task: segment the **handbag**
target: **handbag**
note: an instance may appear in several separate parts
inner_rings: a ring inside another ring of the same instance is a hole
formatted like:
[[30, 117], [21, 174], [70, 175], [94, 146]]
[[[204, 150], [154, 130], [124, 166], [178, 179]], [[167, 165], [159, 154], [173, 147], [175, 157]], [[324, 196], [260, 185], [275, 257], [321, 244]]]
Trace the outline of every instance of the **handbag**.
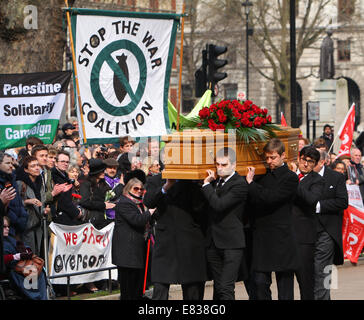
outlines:
[[34, 272], [36, 272], [37, 276], [39, 276], [43, 269], [44, 264], [44, 260], [38, 256], [34, 254], [33, 253], [32, 259], [26, 260], [22, 260], [18, 261], [14, 269], [17, 273], [22, 275], [26, 277], [30, 275]]

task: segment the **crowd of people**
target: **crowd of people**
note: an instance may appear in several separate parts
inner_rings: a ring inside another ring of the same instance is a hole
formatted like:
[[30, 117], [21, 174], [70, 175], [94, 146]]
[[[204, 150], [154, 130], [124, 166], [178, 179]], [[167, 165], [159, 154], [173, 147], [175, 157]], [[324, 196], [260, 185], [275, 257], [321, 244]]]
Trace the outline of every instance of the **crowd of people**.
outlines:
[[[213, 300], [235, 300], [235, 282], [243, 280], [250, 299], [271, 299], [271, 273], [275, 271], [279, 299], [293, 300], [293, 281], [295, 275], [299, 284], [301, 299], [330, 299], [330, 289], [324, 286], [328, 266], [343, 263], [341, 226], [343, 210], [348, 206], [348, 196], [345, 184], [357, 184], [364, 193], [364, 170], [361, 161], [361, 150], [353, 147], [350, 157], [339, 157], [329, 152], [333, 136], [325, 125], [324, 136], [311, 143], [305, 138], [299, 138], [299, 152], [297, 161], [287, 163], [285, 145], [278, 139], [270, 139], [263, 150], [268, 169], [265, 175], [255, 176], [255, 168], [249, 166], [246, 178], [237, 173], [235, 151], [229, 148], [218, 150], [215, 158], [216, 172], [208, 170], [204, 181], [163, 179], [161, 173], [164, 167], [163, 147], [158, 139], [135, 140], [127, 136], [120, 138], [119, 143], [87, 146], [81, 145], [76, 118], [63, 126], [52, 145], [45, 145], [37, 137], [28, 137], [25, 147], [0, 151], [0, 210], [3, 226], [2, 243], [10, 242], [12, 246], [2, 246], [1, 274], [10, 275], [17, 261], [31, 258], [33, 254], [45, 258], [45, 244], [49, 239], [42, 226], [51, 222], [67, 225], [79, 225], [89, 221], [99, 230], [110, 223], [115, 222], [112, 244], [112, 263], [118, 267], [118, 285], [121, 300], [142, 299], [148, 239], [152, 241], [149, 259], [148, 284], [153, 290], [152, 300], [168, 300], [170, 284], [181, 284], [184, 300], [203, 300], [206, 280], [213, 280]], [[88, 291], [95, 292], [104, 286], [105, 282], [83, 284]], [[44, 278], [38, 295], [28, 296], [33, 299], [43, 299]], [[113, 190], [113, 197], [106, 200], [108, 190]]]

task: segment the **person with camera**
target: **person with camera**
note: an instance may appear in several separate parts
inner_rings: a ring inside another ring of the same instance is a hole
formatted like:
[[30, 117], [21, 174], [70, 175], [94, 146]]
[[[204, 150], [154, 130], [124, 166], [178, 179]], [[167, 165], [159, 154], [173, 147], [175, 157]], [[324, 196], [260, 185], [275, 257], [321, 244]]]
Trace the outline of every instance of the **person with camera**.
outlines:
[[20, 194], [17, 187], [16, 180], [16, 176], [14, 171], [14, 167], [12, 163], [12, 157], [1, 151], [0, 152], [0, 189], [13, 188], [15, 189], [16, 195], [14, 199], [9, 202], [7, 209], [7, 216], [11, 219], [10, 234], [16, 236], [19, 240], [26, 227], [27, 223], [28, 216], [21, 199]]
[[[10, 201], [14, 199], [16, 195], [16, 190], [13, 187], [9, 188], [5, 188], [1, 190], [0, 191], [0, 226], [2, 230], [4, 228], [3, 223], [3, 217], [6, 216], [7, 212], [7, 208]], [[3, 235], [4, 234], [0, 233], [0, 257], [3, 256]], [[0, 259], [0, 274], [4, 272], [5, 270], [5, 265], [3, 259]]]

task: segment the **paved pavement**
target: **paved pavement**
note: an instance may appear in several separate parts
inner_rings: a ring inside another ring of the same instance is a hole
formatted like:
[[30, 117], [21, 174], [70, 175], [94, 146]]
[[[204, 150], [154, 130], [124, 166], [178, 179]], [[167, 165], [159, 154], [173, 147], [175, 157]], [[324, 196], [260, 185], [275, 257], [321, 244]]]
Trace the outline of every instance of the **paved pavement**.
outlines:
[[[364, 261], [362, 258], [355, 267], [349, 261], [345, 261], [344, 265], [339, 267], [333, 272], [333, 276], [331, 295], [331, 300], [364, 300]], [[249, 300], [243, 283], [238, 281], [235, 288], [236, 300]], [[182, 294], [180, 285], [171, 285], [169, 300], [182, 300]], [[212, 300], [212, 281], [206, 282], [204, 300]], [[90, 299], [89, 300], [119, 300], [119, 294], [115, 294], [107, 296]], [[273, 300], [277, 300], [277, 293], [275, 280], [273, 275], [273, 282], [271, 288]], [[295, 280], [295, 300], [300, 300], [298, 285]], [[336, 272], [337, 277], [334, 276]]]

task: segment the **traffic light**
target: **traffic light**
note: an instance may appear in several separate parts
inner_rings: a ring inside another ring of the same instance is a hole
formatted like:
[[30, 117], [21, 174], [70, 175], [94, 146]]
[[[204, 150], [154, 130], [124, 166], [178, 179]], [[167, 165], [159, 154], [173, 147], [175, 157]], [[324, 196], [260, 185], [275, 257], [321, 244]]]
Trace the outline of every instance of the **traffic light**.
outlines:
[[207, 69], [208, 61], [207, 54], [207, 50], [203, 50], [202, 53], [202, 65], [195, 73], [195, 97], [200, 97], [204, 94], [207, 89]]
[[225, 46], [219, 46], [211, 44], [209, 44], [208, 47], [208, 67], [207, 74], [208, 86], [212, 91], [212, 96], [215, 96], [215, 86], [217, 82], [222, 80], [226, 78], [228, 73], [224, 72], [218, 72], [218, 68], [219, 69], [226, 65], [229, 62], [225, 59], [218, 59], [218, 55], [219, 56], [223, 54], [227, 51], [227, 47]]

